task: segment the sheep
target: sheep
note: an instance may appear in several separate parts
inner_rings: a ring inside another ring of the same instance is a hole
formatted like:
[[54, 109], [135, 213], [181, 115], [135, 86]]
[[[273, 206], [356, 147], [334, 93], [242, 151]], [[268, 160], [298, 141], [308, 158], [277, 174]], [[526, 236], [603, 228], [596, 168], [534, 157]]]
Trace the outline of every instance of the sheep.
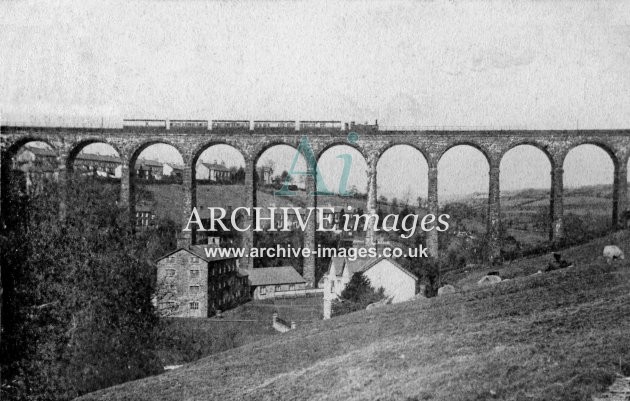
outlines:
[[623, 251], [617, 246], [615, 245], [608, 245], [604, 247], [603, 252], [603, 256], [606, 260], [609, 265], [614, 259], [619, 259], [624, 260], [625, 258]]

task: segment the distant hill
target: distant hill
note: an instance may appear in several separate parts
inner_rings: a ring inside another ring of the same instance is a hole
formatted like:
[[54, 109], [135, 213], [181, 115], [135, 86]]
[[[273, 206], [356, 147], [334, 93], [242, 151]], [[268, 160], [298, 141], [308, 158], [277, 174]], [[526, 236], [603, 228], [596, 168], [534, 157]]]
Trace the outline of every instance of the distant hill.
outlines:
[[[607, 214], [612, 213], [612, 187], [608, 185], [599, 185], [565, 189], [564, 198], [565, 209], [570, 210], [588, 205], [590, 212], [594, 210], [598, 213]], [[244, 185], [197, 185], [197, 207], [235, 207], [244, 206], [243, 201], [246, 196]], [[183, 198], [181, 184], [163, 185], [149, 184], [138, 186], [150, 193], [145, 198], [155, 203], [155, 210], [158, 215], [169, 218], [176, 221], [181, 218], [180, 212]], [[512, 209], [535, 208], [549, 206], [549, 190], [543, 189], [527, 189], [515, 191], [501, 191], [501, 204], [503, 212], [508, 212]], [[257, 206], [269, 206], [274, 205], [278, 207], [291, 206], [305, 207], [308, 201], [305, 191], [297, 191], [297, 196], [287, 197], [274, 196], [271, 189], [266, 189], [257, 191]], [[365, 198], [342, 197], [334, 195], [332, 196], [318, 196], [318, 206], [350, 206], [354, 209], [361, 208], [365, 210], [366, 206]], [[439, 200], [442, 205], [453, 202], [460, 202], [482, 207], [487, 203], [487, 194], [476, 193]], [[392, 205], [379, 203], [379, 206], [386, 210], [392, 209]]]

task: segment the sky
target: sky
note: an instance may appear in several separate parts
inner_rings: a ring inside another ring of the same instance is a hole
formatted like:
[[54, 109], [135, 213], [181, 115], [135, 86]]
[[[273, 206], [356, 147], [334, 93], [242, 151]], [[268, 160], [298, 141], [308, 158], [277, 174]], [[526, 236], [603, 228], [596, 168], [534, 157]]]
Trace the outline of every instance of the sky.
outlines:
[[[460, 127], [553, 129], [630, 128], [630, 3], [619, 1], [373, 1], [310, 2], [300, 1], [128, 1], [123, 2], [59, 1], [44, 2], [0, 1], [0, 112], [3, 124], [89, 125], [115, 127], [125, 118], [259, 119], [370, 121], [386, 127]], [[440, 192], [442, 196], [487, 191], [487, 164], [475, 150], [454, 148], [440, 162]], [[412, 199], [426, 191], [426, 164], [413, 151], [399, 149], [383, 165], [379, 186], [387, 197], [400, 197], [410, 191]], [[549, 186], [549, 166], [538, 162], [543, 155], [525, 147], [513, 150], [502, 166], [502, 189]], [[565, 165], [566, 186], [612, 182], [612, 165], [604, 152], [587, 146], [570, 153]], [[146, 150], [146, 157], [176, 161], [178, 155], [161, 145]], [[364, 185], [360, 162], [353, 163], [351, 184]], [[400, 180], [400, 165], [420, 171], [415, 180]], [[332, 156], [326, 167], [339, 174]]]

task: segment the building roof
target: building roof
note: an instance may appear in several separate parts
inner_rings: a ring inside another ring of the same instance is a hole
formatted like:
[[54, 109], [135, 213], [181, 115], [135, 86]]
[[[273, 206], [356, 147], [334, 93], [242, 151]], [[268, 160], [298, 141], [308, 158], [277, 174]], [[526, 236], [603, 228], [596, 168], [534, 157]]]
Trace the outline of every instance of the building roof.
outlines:
[[236, 259], [236, 256], [223, 257], [219, 256], [211, 257], [207, 257], [205, 252], [205, 248], [210, 247], [214, 247], [218, 248], [217, 246], [207, 245], [193, 245], [186, 248], [181, 247], [162, 256], [157, 259], [156, 262], [168, 257], [182, 250], [183, 250], [207, 262], [217, 261], [222, 260]]
[[121, 163], [122, 161], [120, 157], [111, 155], [105, 155], [86, 153], [79, 153], [76, 158], [76, 160], [95, 161], [107, 162], [112, 163]]
[[382, 260], [386, 260], [399, 269], [411, 277], [416, 280], [418, 279], [415, 275], [407, 270], [394, 260], [390, 258], [380, 257], [373, 257], [357, 258], [356, 260], [352, 261], [347, 258], [337, 257], [333, 257], [331, 261], [330, 269], [334, 269], [333, 271], [336, 276], [342, 276], [344, 269], [348, 269], [351, 276], [357, 273], [363, 273], [367, 271]]
[[183, 165], [178, 164], [174, 163], [164, 163], [164, 165], [168, 165], [169, 166], [174, 170], [179, 170], [183, 171], [185, 168], [185, 166]]
[[224, 165], [216, 163], [200, 163], [209, 169], [211, 170], [222, 171], [230, 171], [230, 169]]
[[153, 208], [152, 205], [142, 202], [143, 203], [138, 203], [135, 207], [135, 211], [138, 212], [152, 212]]
[[56, 157], [57, 155], [55, 151], [51, 149], [39, 147], [31, 146], [24, 146], [24, 151], [28, 150], [37, 156], [50, 157]]
[[278, 266], [280, 267], [255, 268], [248, 271], [250, 284], [254, 286], [267, 285], [306, 283], [306, 280], [291, 266]]
[[358, 272], [362, 272], [366, 270], [370, 267], [377, 261], [385, 258], [372, 258], [368, 257], [360, 258], [356, 258], [356, 260], [350, 260], [349, 258], [337, 257], [333, 257], [331, 263], [331, 265], [334, 267], [336, 276], [342, 276], [344, 269], [348, 269], [349, 273], [352, 275]]
[[160, 162], [160, 161], [144, 159], [138, 159], [136, 163], [136, 165], [142, 165], [158, 167], [162, 167], [164, 163]]

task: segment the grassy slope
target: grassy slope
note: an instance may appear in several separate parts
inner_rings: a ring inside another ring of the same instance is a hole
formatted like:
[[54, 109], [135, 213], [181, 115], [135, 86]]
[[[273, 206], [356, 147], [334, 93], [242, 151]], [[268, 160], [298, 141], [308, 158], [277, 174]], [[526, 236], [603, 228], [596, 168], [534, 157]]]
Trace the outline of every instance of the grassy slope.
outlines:
[[[244, 206], [243, 201], [246, 197], [244, 185], [197, 185], [197, 206], [201, 208], [212, 207], [239, 207]], [[161, 217], [167, 217], [177, 222], [181, 217], [180, 212], [183, 201], [182, 186], [175, 185], [147, 185], [143, 187], [149, 191], [153, 192], [156, 203], [156, 214]], [[257, 206], [265, 207], [274, 204], [278, 207], [298, 206], [303, 207], [307, 205], [306, 194], [302, 191], [297, 191], [297, 196], [289, 197], [274, 197], [270, 190], [259, 191], [257, 193]], [[344, 206], [349, 205], [355, 208], [365, 208], [365, 200], [335, 196], [319, 196], [318, 201], [319, 206], [324, 207], [329, 205], [336, 206]]]
[[621, 243], [628, 254], [628, 234], [621, 236], [600, 240], [588, 245], [565, 251], [563, 256], [578, 263], [578, 267], [534, 276], [521, 276], [545, 267], [549, 257], [522, 260], [503, 269], [501, 273], [514, 279], [492, 287], [478, 288], [469, 285], [480, 273], [461, 277], [459, 282], [465, 289], [459, 294], [390, 306], [369, 312], [364, 311], [302, 327], [293, 332], [272, 337], [203, 359], [172, 372], [107, 389], [85, 396], [84, 400], [276, 400], [333, 399], [432, 400], [588, 400], [593, 393], [604, 389], [619, 372], [630, 376], [630, 269], [627, 261], [607, 266], [599, 256], [603, 243]]
[[279, 334], [271, 326], [272, 317], [273, 313], [278, 313], [279, 317], [287, 321], [296, 321], [299, 325], [312, 321], [321, 319], [322, 301], [321, 297], [310, 297], [308, 298], [286, 299], [263, 301], [251, 301], [223, 313], [223, 318], [200, 319], [194, 318], [172, 318], [163, 320], [158, 347], [158, 353], [163, 365], [181, 364], [224, 351], [271, 336]]

